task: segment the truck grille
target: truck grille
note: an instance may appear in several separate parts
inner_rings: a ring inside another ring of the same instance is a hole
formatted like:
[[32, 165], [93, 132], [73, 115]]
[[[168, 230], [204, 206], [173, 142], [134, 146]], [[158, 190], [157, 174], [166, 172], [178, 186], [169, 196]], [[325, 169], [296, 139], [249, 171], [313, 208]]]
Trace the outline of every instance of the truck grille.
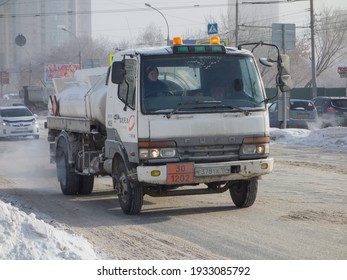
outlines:
[[212, 145], [208, 146], [193, 146], [179, 147], [177, 148], [179, 156], [181, 161], [207, 162], [216, 162], [223, 161], [238, 160], [239, 154], [240, 145]]

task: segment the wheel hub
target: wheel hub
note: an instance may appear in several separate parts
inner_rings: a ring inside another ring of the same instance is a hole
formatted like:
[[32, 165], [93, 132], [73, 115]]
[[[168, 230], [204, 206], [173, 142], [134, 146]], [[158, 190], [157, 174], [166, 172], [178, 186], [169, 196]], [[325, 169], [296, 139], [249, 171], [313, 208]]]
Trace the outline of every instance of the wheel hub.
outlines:
[[128, 189], [128, 185], [126, 176], [123, 172], [123, 175], [122, 173], [119, 179], [120, 179], [120, 193], [123, 201], [127, 201]]

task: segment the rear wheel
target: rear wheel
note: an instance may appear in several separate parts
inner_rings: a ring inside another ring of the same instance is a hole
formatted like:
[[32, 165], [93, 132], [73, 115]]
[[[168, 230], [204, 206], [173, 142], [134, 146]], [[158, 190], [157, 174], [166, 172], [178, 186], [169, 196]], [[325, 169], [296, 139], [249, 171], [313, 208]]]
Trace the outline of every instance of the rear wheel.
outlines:
[[117, 172], [116, 179], [114, 179], [114, 183], [117, 184], [118, 192], [118, 196], [121, 208], [125, 214], [129, 214], [131, 215], [138, 214], [141, 210], [143, 203], [143, 189], [141, 185], [137, 183], [130, 181], [128, 177], [128, 172], [124, 162], [121, 162], [118, 167]]
[[79, 188], [78, 193], [82, 195], [88, 195], [92, 193], [94, 182], [94, 176], [92, 175], [79, 175]]
[[73, 167], [69, 164], [68, 155], [68, 149], [67, 145], [66, 140], [61, 140], [58, 144], [56, 152], [56, 163], [57, 175], [61, 188], [63, 194], [68, 195], [74, 195], [78, 193], [80, 184], [79, 183], [79, 177], [75, 172]]
[[257, 194], [258, 184], [258, 180], [255, 178], [252, 179], [243, 181], [231, 182], [227, 183], [230, 184], [229, 189], [232, 200], [237, 207], [248, 207], [252, 206], [255, 201]]

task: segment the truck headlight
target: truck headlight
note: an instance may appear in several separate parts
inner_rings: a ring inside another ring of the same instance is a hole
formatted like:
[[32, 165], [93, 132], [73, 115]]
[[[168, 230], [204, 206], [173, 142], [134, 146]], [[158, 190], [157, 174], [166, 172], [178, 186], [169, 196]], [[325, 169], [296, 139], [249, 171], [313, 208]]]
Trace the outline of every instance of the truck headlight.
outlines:
[[139, 142], [139, 157], [142, 159], [148, 159], [167, 158], [172, 158], [176, 156], [176, 143], [171, 141], [165, 141], [161, 142], [157, 141], [159, 142]]
[[240, 151], [240, 156], [253, 155], [257, 155], [261, 156], [264, 155], [269, 154], [269, 147], [270, 137], [250, 137], [244, 139]]
[[240, 153], [243, 154], [257, 154], [261, 155], [269, 152], [269, 144], [246, 144], [242, 145]]

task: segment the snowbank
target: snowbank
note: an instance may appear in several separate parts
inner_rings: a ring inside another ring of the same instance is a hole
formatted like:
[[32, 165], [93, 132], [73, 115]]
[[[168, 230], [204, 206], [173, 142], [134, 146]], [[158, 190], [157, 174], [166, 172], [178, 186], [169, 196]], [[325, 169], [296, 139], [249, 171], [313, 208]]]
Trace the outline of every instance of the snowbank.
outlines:
[[36, 218], [35, 214], [28, 215], [17, 208], [0, 200], [0, 260], [61, 260], [65, 259], [74, 260], [87, 260], [85, 259], [96, 260], [98, 258], [91, 245], [88, 241], [79, 236], [69, 233], [61, 229], [58, 229]]
[[277, 129], [271, 128], [270, 133], [271, 140], [271, 144], [276, 144], [280, 143], [289, 146], [303, 146], [315, 148], [331, 149], [337, 151], [343, 151], [347, 152], [347, 127], [330, 127], [325, 129], [311, 130], [313, 131], [302, 129]]

